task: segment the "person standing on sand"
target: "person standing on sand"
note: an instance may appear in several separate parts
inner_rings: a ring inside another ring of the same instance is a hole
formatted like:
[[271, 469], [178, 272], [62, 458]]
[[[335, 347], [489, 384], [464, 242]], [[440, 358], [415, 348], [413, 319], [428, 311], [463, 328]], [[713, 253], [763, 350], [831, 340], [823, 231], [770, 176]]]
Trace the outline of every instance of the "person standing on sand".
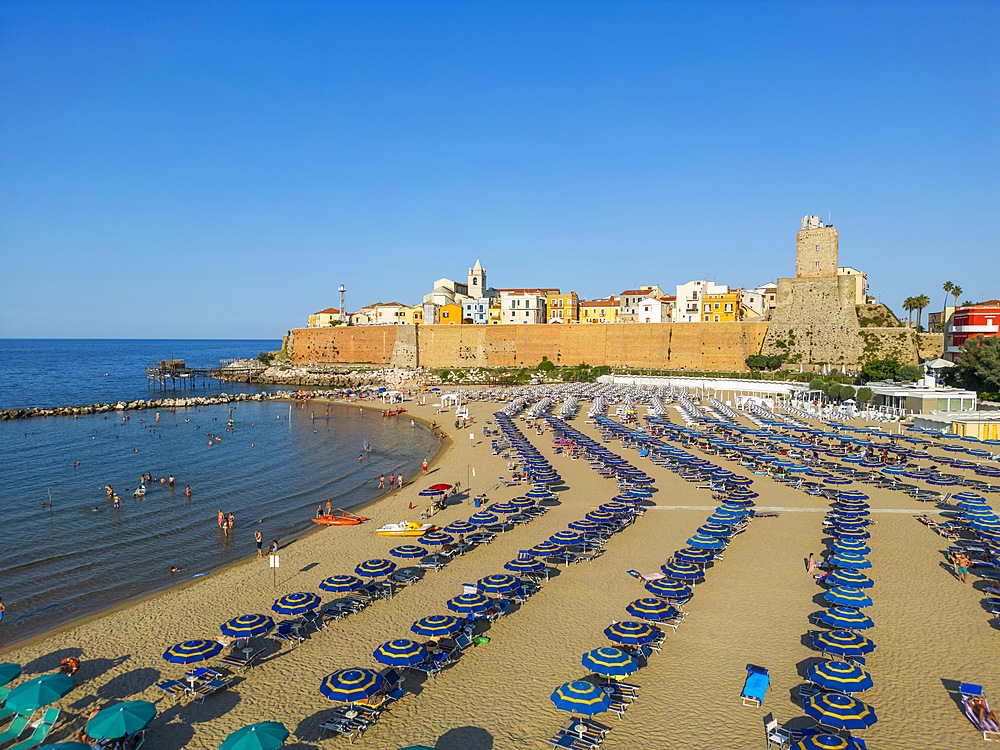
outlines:
[[398, 489], [402, 490], [401, 489], [403, 488], [403, 484], [404, 480], [401, 472], [397, 475]]
[[422, 471], [424, 475], [426, 475], [428, 471], [428, 462], [425, 458], [422, 463]]
[[257, 552], [257, 557], [262, 559], [262, 548], [263, 536], [260, 530], [254, 531], [254, 539], [256, 544]]
[[815, 561], [813, 553], [809, 553], [808, 558], [806, 564], [806, 570], [808, 574], [812, 574], [815, 569]]
[[385, 486], [385, 476], [380, 474], [378, 488], [380, 490], [384, 490]]
[[959, 552], [955, 556], [956, 575], [959, 581], [964, 584], [967, 580], [968, 569], [970, 562], [964, 553]]

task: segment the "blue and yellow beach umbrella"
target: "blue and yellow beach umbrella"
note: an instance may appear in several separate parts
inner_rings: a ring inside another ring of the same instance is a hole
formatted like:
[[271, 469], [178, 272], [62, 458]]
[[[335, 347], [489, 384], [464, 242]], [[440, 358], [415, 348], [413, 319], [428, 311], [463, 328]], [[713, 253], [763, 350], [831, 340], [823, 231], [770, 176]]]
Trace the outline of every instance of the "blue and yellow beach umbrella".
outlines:
[[873, 681], [870, 674], [859, 666], [843, 661], [831, 661], [817, 663], [808, 670], [807, 679], [823, 689], [847, 693], [861, 692], [873, 688]]
[[494, 601], [488, 597], [480, 593], [465, 593], [458, 596], [454, 597], [446, 602], [447, 608], [454, 612], [461, 615], [478, 614], [485, 612], [494, 606]]
[[368, 577], [379, 577], [388, 575], [395, 571], [397, 567], [395, 563], [389, 560], [377, 558], [360, 563], [355, 569], [356, 575]]
[[804, 705], [805, 714], [822, 725], [837, 730], [854, 730], [865, 729], [876, 723], [877, 717], [873, 707], [863, 702], [843, 694], [835, 692], [827, 692], [813, 695]]
[[382, 690], [384, 686], [384, 678], [380, 673], [370, 669], [354, 667], [337, 671], [326, 676], [321, 683], [319, 692], [329, 699], [348, 703], [367, 699]]
[[670, 578], [683, 581], [696, 581], [704, 577], [704, 572], [701, 566], [687, 562], [675, 560], [667, 563], [661, 566], [662, 572]]
[[830, 574], [826, 579], [827, 583], [837, 586], [846, 586], [861, 589], [870, 588], [874, 586], [874, 582], [869, 578], [856, 570], [848, 568], [841, 568]]
[[494, 514], [487, 511], [480, 511], [470, 516], [468, 521], [478, 527], [491, 525], [498, 523], [499, 517]]
[[550, 541], [546, 541], [536, 545], [529, 550], [533, 554], [545, 557], [561, 553], [565, 547]]
[[341, 574], [328, 577], [319, 584], [319, 588], [324, 591], [335, 593], [344, 593], [354, 591], [361, 588], [365, 585], [361, 579], [353, 575], [345, 575]]
[[528, 497], [515, 497], [509, 501], [509, 504], [514, 506], [516, 509], [521, 510], [535, 506], [535, 499]]
[[286, 615], [298, 615], [315, 609], [320, 606], [321, 602], [320, 597], [314, 594], [306, 592], [297, 592], [283, 596], [274, 602], [272, 606], [272, 610], [279, 614]]
[[588, 716], [606, 711], [611, 704], [611, 696], [592, 683], [584, 681], [575, 681], [561, 685], [551, 695], [552, 702], [558, 709]]
[[599, 531], [601, 528], [601, 524], [586, 518], [578, 520], [575, 520], [569, 523], [568, 527], [574, 531], [583, 533], [585, 534]]
[[239, 638], [247, 638], [262, 635], [271, 630], [274, 626], [273, 618], [260, 614], [245, 614], [230, 620], [220, 626], [222, 633], [227, 636]]
[[513, 573], [539, 573], [545, 570], [545, 565], [542, 561], [527, 557], [519, 557], [504, 564], [503, 568]]
[[657, 640], [661, 634], [660, 630], [646, 623], [631, 621], [622, 621], [614, 623], [604, 630], [605, 635], [614, 642], [626, 645], [643, 645]]
[[195, 639], [176, 644], [165, 651], [162, 656], [167, 661], [172, 663], [187, 664], [206, 660], [219, 654], [222, 650], [222, 644], [215, 640]]
[[582, 659], [583, 666], [591, 670], [596, 674], [607, 677], [618, 677], [634, 673], [638, 668], [638, 662], [635, 657], [619, 648], [605, 647], [592, 650], [583, 654]]
[[483, 594], [503, 594], [513, 592], [522, 586], [522, 580], [515, 576], [504, 574], [495, 574], [484, 577], [477, 582], [477, 590]]
[[495, 503], [490, 506], [489, 510], [496, 513], [507, 515], [513, 514], [519, 512], [519, 507], [509, 502], [504, 502], [500, 503]]
[[693, 594], [693, 589], [689, 586], [679, 581], [667, 578], [659, 580], [648, 581], [644, 584], [644, 588], [650, 593], [661, 598], [673, 600], [685, 600], [690, 598]]
[[847, 657], [862, 656], [875, 650], [876, 644], [868, 639], [848, 630], [836, 630], [827, 632], [816, 632], [812, 634], [813, 646], [825, 653]]
[[824, 599], [832, 604], [840, 606], [846, 606], [858, 608], [872, 606], [872, 599], [861, 589], [850, 586], [835, 586], [824, 592]]
[[402, 559], [417, 559], [425, 556], [429, 553], [425, 548], [418, 545], [410, 544], [406, 544], [395, 547], [389, 550], [391, 555]]
[[717, 550], [726, 548], [726, 541], [720, 538], [701, 533], [697, 533], [686, 541], [687, 546], [703, 549]]
[[455, 540], [453, 536], [442, 531], [434, 531], [423, 535], [420, 539], [421, 544], [426, 545], [432, 545], [436, 546], [448, 544], [452, 544]]
[[476, 531], [478, 527], [462, 518], [451, 523], [444, 527], [444, 531], [453, 534], [468, 534]]
[[791, 750], [860, 750], [861, 746], [852, 738], [849, 736], [844, 737], [831, 734], [818, 734], [814, 735], [808, 735], [794, 745]]
[[653, 621], [661, 621], [670, 619], [677, 616], [679, 613], [677, 609], [663, 600], [655, 597], [645, 597], [635, 600], [626, 606], [626, 611], [631, 615], [644, 620]]
[[816, 617], [823, 624], [834, 628], [850, 630], [859, 630], [868, 629], [874, 626], [872, 619], [859, 610], [849, 607], [833, 606], [819, 613]]
[[549, 539], [549, 541], [556, 545], [571, 545], [580, 543], [582, 540], [582, 535], [573, 531], [568, 530], [564, 530], [552, 535]]
[[431, 638], [441, 638], [450, 636], [456, 633], [462, 629], [463, 625], [462, 621], [455, 617], [450, 615], [430, 615], [415, 621], [411, 626], [411, 630], [418, 635]]
[[427, 659], [428, 655], [427, 649], [421, 644], [409, 639], [395, 639], [382, 644], [374, 651], [373, 655], [376, 661], [389, 666], [408, 667], [422, 662]]
[[678, 561], [700, 565], [704, 565], [714, 560], [716, 554], [709, 550], [690, 547], [686, 547], [675, 551], [673, 557]]

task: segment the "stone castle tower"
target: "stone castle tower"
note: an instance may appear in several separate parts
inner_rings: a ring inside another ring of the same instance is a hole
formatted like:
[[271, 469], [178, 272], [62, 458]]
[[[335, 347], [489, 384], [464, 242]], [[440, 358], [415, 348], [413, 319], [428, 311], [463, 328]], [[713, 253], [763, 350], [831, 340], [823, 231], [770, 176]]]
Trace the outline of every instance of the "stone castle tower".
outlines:
[[834, 226], [826, 226], [817, 216], [807, 216], [802, 219], [800, 231], [796, 235], [796, 278], [779, 278], [777, 283], [776, 306], [762, 348], [762, 353], [784, 355], [787, 365], [831, 365], [844, 369], [853, 368], [861, 362], [864, 348], [855, 303], [853, 278], [837, 275], [839, 244], [838, 232]]
[[468, 295], [473, 299], [477, 299], [484, 296], [487, 288], [486, 279], [486, 273], [481, 264], [478, 258], [473, 268], [470, 268], [468, 274]]

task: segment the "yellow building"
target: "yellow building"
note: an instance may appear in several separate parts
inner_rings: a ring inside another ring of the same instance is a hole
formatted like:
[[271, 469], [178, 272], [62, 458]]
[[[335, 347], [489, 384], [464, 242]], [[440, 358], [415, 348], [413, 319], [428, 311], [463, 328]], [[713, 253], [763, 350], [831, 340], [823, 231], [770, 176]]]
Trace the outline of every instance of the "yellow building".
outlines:
[[401, 310], [400, 323], [403, 324], [422, 324], [424, 320], [423, 304], [418, 304], [409, 307], [405, 307]]
[[489, 325], [500, 325], [502, 318], [502, 308], [499, 303], [499, 299], [495, 299], [496, 304], [491, 303], [488, 313], [489, 315]]
[[567, 323], [579, 321], [580, 307], [579, 297], [575, 291], [566, 294], [552, 293], [546, 295], [547, 323]]
[[736, 290], [717, 294], [705, 294], [702, 299], [702, 322], [734, 322], [741, 319], [740, 313], [741, 307], [740, 291]]
[[309, 327], [323, 327], [335, 325], [341, 323], [340, 310], [335, 308], [327, 308], [309, 316]]
[[612, 295], [605, 299], [579, 302], [579, 321], [585, 323], [614, 323], [620, 321], [620, 299]]
[[460, 304], [448, 304], [440, 306], [438, 311], [439, 317], [438, 324], [457, 325], [462, 324], [462, 317], [463, 309]]

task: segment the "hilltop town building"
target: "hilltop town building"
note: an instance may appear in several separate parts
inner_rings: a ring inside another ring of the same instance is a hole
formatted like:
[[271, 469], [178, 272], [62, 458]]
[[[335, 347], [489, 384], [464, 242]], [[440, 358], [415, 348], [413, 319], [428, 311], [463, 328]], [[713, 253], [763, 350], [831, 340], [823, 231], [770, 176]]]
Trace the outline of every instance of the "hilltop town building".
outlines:
[[649, 298], [658, 298], [666, 296], [666, 292], [656, 284], [623, 291], [620, 296], [620, 304], [622, 315], [635, 315], [639, 312], [638, 307], [640, 301]]
[[947, 322], [945, 334], [945, 356], [952, 361], [956, 361], [964, 343], [969, 339], [978, 336], [989, 337], [995, 337], [1000, 335], [1000, 300], [990, 300], [972, 305], [956, 307]]
[[308, 327], [321, 327], [339, 324], [341, 321], [340, 309], [330, 307], [317, 312], [309, 316]]
[[740, 320], [740, 291], [728, 291], [703, 295], [701, 322], [731, 322]]
[[621, 313], [620, 300], [612, 295], [607, 298], [580, 302], [580, 321], [584, 323], [619, 323]]
[[500, 290], [501, 322], [505, 324], [540, 324], [546, 321], [546, 295], [540, 291], [526, 291], [516, 290], [512, 291]]
[[725, 285], [719, 285], [714, 282], [703, 280], [695, 280], [676, 286], [676, 299], [672, 317], [673, 322], [684, 323], [699, 322], [703, 320], [703, 305], [705, 295], [727, 294], [731, 290]]

